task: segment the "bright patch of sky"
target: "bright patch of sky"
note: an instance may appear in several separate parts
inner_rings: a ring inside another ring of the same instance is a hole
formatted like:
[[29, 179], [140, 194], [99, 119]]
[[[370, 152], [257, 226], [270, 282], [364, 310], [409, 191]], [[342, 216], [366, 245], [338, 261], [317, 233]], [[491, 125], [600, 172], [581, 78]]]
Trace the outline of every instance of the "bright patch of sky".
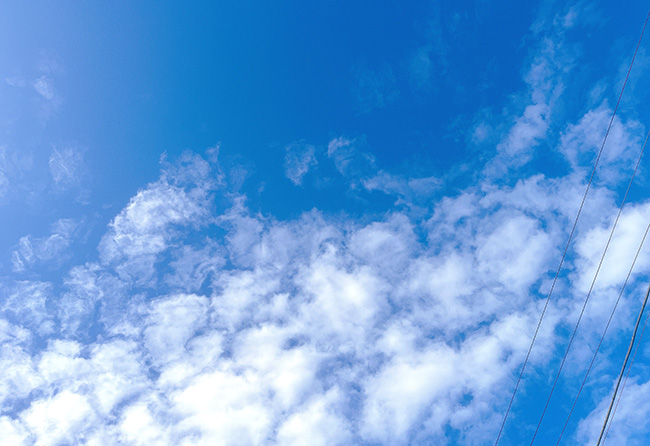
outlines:
[[[642, 2], [569, 1], [499, 2], [336, 2], [6, 2], [0, 15], [0, 443], [11, 445], [489, 445], [496, 437], [627, 71], [647, 12]], [[499, 445], [529, 444], [644, 141], [650, 110], [648, 39], [645, 35], [533, 352]], [[644, 157], [535, 444], [555, 444], [650, 218], [648, 160]], [[561, 440], [567, 444], [595, 444], [650, 273], [650, 246], [643, 248], [607, 336]], [[641, 345], [606, 444], [643, 445], [650, 443], [650, 350]]]

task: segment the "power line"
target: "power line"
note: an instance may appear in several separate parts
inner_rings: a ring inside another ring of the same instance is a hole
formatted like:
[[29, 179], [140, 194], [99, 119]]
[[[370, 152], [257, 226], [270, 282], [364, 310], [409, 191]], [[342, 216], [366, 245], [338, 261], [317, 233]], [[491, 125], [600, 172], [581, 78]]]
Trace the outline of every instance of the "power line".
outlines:
[[526, 356], [517, 380], [512, 396], [510, 400], [495, 442], [495, 446], [497, 446], [501, 436], [515, 397], [520, 384], [533, 347], [535, 342], [553, 292], [576, 228], [580, 216], [594, 177], [600, 159], [608, 136], [610, 132], [615, 117], [633, 65], [650, 15], [650, 10], [647, 16], [631, 62], [629, 67], [607, 130], [600, 148], [589, 178], [588, 183], [577, 213], [559, 265], [554, 278], [537, 325]]
[[640, 322], [650, 295], [650, 286], [649, 284], [644, 300], [643, 304], [639, 313], [628, 349], [614, 391], [601, 431], [596, 446], [600, 446], [610, 415], [612, 410], [623, 375], [633, 347]]
[[557, 384], [575, 337], [591, 295], [612, 239], [625, 203], [625, 199], [621, 204], [604, 249], [597, 268], [586, 297], [583, 303], [578, 319], [575, 325], [558, 370], [548, 396], [543, 410], [532, 438], [530, 444], [532, 446], [535, 440], [540, 428]]
[[[560, 444], [561, 439], [565, 431], [590, 372], [608, 329], [626, 286], [647, 235], [650, 225], [648, 225], [630, 268], [611, 313], [592, 358], [581, 385], [578, 391], [570, 411], [557, 441], [556, 446]], [[608, 246], [624, 205], [626, 201], [634, 179], [637, 172], [646, 146], [650, 135], [649, 131], [644, 142], [630, 180], [625, 193], [615, 222], [610, 235], [607, 246]], [[600, 263], [592, 284], [592, 289], [600, 268]], [[601, 265], [603, 260], [607, 247], [601, 258]]]
[[570, 419], [573, 413], [580, 395], [585, 385], [590, 372], [595, 362], [596, 357], [603, 342], [614, 315], [635, 265], [650, 228], [650, 223], [646, 229], [628, 273], [619, 293], [618, 297], [609, 317], [608, 321], [604, 329], [599, 342], [592, 357], [592, 358], [583, 380], [575, 398], [573, 404], [555, 446], [558, 446], [567, 427]]
[[650, 314], [649, 312], [644, 323], [644, 326], [636, 346], [634, 355], [633, 355], [624, 380], [615, 406], [610, 417], [610, 421], [604, 436], [601, 444], [604, 445], [606, 440], [619, 404], [621, 400], [628, 379], [640, 346], [650, 318]]
[[[539, 431], [552, 397], [575, 337], [591, 295], [604, 260], [612, 239], [625, 203], [625, 200], [638, 166], [640, 162], [639, 158], [626, 192], [625, 197], [619, 208], [618, 213], [614, 222], [594, 276], [580, 312], [578, 319], [575, 325], [561, 362], [550, 391], [543, 410], [532, 438], [530, 444], [532, 446]], [[644, 26], [625, 80], [627, 82], [635, 58], [643, 36], [650, 13], [649, 10]], [[619, 97], [616, 109], [615, 109], [602, 145], [601, 150], [605, 143], [616, 113], [625, 86], [625, 82]]]

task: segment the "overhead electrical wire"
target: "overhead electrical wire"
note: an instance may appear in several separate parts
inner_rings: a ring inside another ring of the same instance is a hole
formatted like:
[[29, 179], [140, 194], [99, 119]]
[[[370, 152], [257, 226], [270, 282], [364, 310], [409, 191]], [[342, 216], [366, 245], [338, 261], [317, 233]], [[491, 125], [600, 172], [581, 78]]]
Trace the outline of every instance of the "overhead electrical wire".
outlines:
[[636, 346], [635, 351], [629, 366], [624, 380], [615, 406], [610, 417], [610, 421], [602, 441], [601, 445], [604, 445], [608, 436], [614, 417], [617, 411], [618, 406], [622, 398], [623, 393], [626, 387], [626, 384], [635, 361], [636, 356], [639, 350], [642, 340], [650, 319], [650, 313], [648, 313], [645, 320], [643, 329], [640, 336]]
[[650, 295], [650, 284], [649, 285], [641, 309], [639, 313], [626, 355], [612, 396], [612, 399], [609, 406], [596, 446], [600, 446], [606, 428], [608, 423], [617, 394], [620, 385], [634, 344], [638, 329]]
[[[622, 286], [615, 304], [611, 312], [610, 316], [601, 336], [600, 340], [593, 354], [592, 358], [580, 387], [574, 400], [573, 404], [555, 446], [558, 446], [566, 429], [575, 408], [580, 395], [586, 383], [588, 377], [612, 320], [637, 260], [642, 247], [646, 238], [650, 225], [648, 225], [642, 239], [633, 261], [631, 265], [626, 278]], [[650, 129], [647, 134], [639, 155], [638, 159], [631, 178], [623, 198], [621, 208], [626, 201], [632, 184], [637, 172], [647, 144], [650, 134]]]
[[[619, 207], [618, 212], [599, 262], [588, 292], [583, 303], [581, 310], [568, 343], [545, 404], [532, 438], [529, 446], [533, 445], [542, 423], [558, 382], [560, 376], [573, 343], [596, 282], [619, 220], [626, 200], [635, 175], [639, 166], [645, 145], [644, 145], [627, 188], [624, 198]], [[635, 53], [627, 73], [626, 80], [627, 81], [645, 30], [650, 14], [649, 10], [636, 48]], [[610, 129], [616, 112], [616, 108], [610, 121]], [[607, 135], [606, 133], [602, 146], [604, 146]], [[624, 85], [619, 98], [619, 104], [623, 91]]]
[[629, 79], [630, 73], [638, 52], [650, 15], [649, 11], [644, 23], [642, 31], [620, 92], [606, 132], [593, 167], [583, 196], [559, 264], [537, 325], [522, 367], [516, 382], [515, 387], [507, 408], [495, 442], [495, 446], [499, 443], [505, 425], [520, 384], [533, 347], [537, 337], [551, 297], [554, 289], [575, 231], [578, 221], [582, 211], [606, 142], [612, 127], [615, 116], [620, 104], [623, 93]]
[[640, 157], [637, 163], [623, 200], [620, 206], [603, 251], [589, 289], [584, 301], [579, 315], [568, 343], [548, 396], [543, 410], [532, 438], [530, 444], [532, 446], [536, 438], [558, 382], [570, 350], [572, 346], [579, 327], [601, 269], [623, 209], [628, 194], [641, 159]]
[[592, 358], [576, 396], [570, 411], [567, 417], [561, 432], [556, 443], [556, 446], [560, 444], [563, 435], [566, 429], [577, 404], [580, 395], [585, 385], [596, 358], [613, 318], [621, 299], [637, 260], [646, 239], [650, 227], [650, 223], [646, 229], [636, 253], [633, 261], [629, 269], [625, 280], [622, 286], [615, 304], [612, 310], [606, 325], [604, 329], [598, 344], [593, 354]]
[[[619, 208], [618, 213], [614, 222], [614, 226], [612, 226], [612, 229], [609, 234], [609, 238], [606, 245], [602, 255], [600, 259], [596, 273], [589, 289], [589, 293], [587, 293], [587, 297], [582, 308], [582, 312], [581, 312], [572, 335], [569, 344], [562, 360], [562, 364], [561, 364], [551, 390], [551, 393], [546, 401], [546, 406], [544, 409], [544, 413], [553, 393], [553, 389], [555, 389], [555, 384], [556, 384], [562, 370], [562, 367], [569, 351], [569, 348], [571, 348], [571, 344], [580, 324], [581, 319], [590, 296], [599, 273], [608, 248], [614, 234], [614, 230], [616, 229], [616, 226], [623, 210], [623, 206], [624, 206], [631, 188], [634, 181], [634, 177], [635, 177], [641, 163], [641, 159], [643, 158], [643, 153], [648, 143], [648, 137], [650, 137], [650, 132], [649, 130], [641, 148], [641, 152], [639, 153], [639, 157], [634, 168], [632, 175], [625, 191], [625, 195], [623, 196], [623, 200]], [[650, 224], [642, 239], [633, 261], [628, 272], [620, 292], [617, 299], [616, 298], [616, 303], [613, 308], [601, 337], [600, 336], [600, 341], [597, 346], [591, 359], [591, 362], [588, 367], [579, 389], [572, 406], [567, 417], [559, 437], [557, 441], [556, 446], [560, 444], [560, 440], [562, 440], [562, 436], [564, 433], [575, 408], [581, 393], [584, 387], [594, 362], [602, 344], [610, 324], [615, 313], [626, 285], [629, 278], [632, 273], [632, 269], [633, 269], [642, 247], [649, 229], [650, 229]], [[537, 427], [538, 430], [541, 423], [541, 418], [539, 423]], [[545, 416], [542, 412], [542, 418]], [[533, 440], [535, 438], [533, 435]], [[534, 432], [537, 434], [537, 431]]]

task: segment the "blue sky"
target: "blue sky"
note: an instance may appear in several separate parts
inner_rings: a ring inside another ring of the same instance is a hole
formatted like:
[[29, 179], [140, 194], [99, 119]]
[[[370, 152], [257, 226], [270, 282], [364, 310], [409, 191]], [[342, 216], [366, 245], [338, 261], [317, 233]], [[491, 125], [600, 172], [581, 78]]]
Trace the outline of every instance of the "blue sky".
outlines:
[[[493, 445], [619, 93], [647, 12], [642, 2], [539, 2], [475, 2], [221, 2], [92, 2], [4, 2], [0, 20], [0, 444], [22, 445]], [[499, 444], [529, 444], [595, 271], [646, 134], [649, 94], [643, 81], [650, 68], [647, 37], [643, 40], [531, 358]], [[535, 444], [556, 444], [587, 367], [650, 220], [647, 159], [643, 158]], [[566, 444], [595, 444], [650, 273], [650, 253], [643, 247], [593, 369], [561, 440]], [[642, 446], [650, 441], [649, 350], [642, 343], [606, 443]]]

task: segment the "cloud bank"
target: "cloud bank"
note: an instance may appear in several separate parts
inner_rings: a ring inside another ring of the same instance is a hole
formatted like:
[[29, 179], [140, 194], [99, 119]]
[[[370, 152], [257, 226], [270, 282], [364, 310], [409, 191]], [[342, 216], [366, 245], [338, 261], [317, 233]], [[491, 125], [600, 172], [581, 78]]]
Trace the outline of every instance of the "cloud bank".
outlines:
[[[80, 224], [72, 218], [58, 219], [46, 237], [22, 236], [11, 253], [14, 276], [0, 278], [0, 443], [14, 445], [326, 445], [491, 444], [494, 440], [583, 193], [600, 132], [613, 110], [603, 100], [563, 127], [555, 120], [565, 82], [576, 56], [563, 45], [562, 30], [573, 25], [574, 10], [551, 25], [553, 34], [534, 50], [525, 78], [525, 90], [496, 125], [493, 115], [475, 125], [475, 143], [488, 144], [499, 133], [490, 156], [477, 162], [470, 182], [445, 188], [445, 178], [415, 176], [381, 167], [362, 137], [335, 135], [320, 146], [303, 141], [285, 146], [284, 175], [297, 187], [316, 170], [330, 171], [353, 192], [351, 199], [370, 200], [382, 193], [392, 203], [379, 211], [352, 216], [313, 209], [285, 219], [252, 208], [240, 185], [248, 172], [223, 173], [214, 149], [204, 154], [187, 152], [176, 161], [162, 161], [159, 177], [135, 193], [112, 218], [92, 253], [72, 266], [62, 266]], [[535, 428], [528, 413], [546, 396], [544, 392], [595, 271], [618, 205], [616, 182], [627, 174], [639, 148], [641, 124], [632, 117], [617, 119], [558, 284], [501, 444], [513, 444]], [[624, 211], [557, 394], [570, 396], [577, 386], [617, 293], [650, 214], [650, 200], [636, 199]], [[615, 340], [603, 346], [610, 358], [599, 362], [571, 431], [575, 442], [593, 442], [617, 365], [616, 349], [629, 330], [624, 319], [634, 312], [638, 290], [650, 269], [650, 256], [643, 252], [611, 330]], [[629, 392], [635, 396], [623, 403], [610, 439], [622, 443], [641, 442], [649, 412], [647, 376], [632, 376]], [[54, 149], [47, 165], [56, 192], [81, 188], [86, 167], [82, 149]], [[392, 70], [360, 72], [358, 94], [363, 114], [397, 100]], [[415, 89], [422, 89], [435, 76], [433, 58], [443, 65], [448, 52], [436, 33], [416, 52], [410, 65]], [[529, 172], [544, 141], [559, 168], [548, 173]], [[12, 160], [0, 146], [0, 198], [13, 186]], [[48, 72], [32, 85], [45, 102], [59, 98]], [[59, 278], [37, 273], [37, 268], [63, 268]]]
[[[2, 367], [2, 442], [8, 444], [184, 444], [188, 445], [309, 444], [416, 444], [449, 442], [452, 435], [462, 444], [481, 444], [493, 438], [513, 375], [525, 354], [558, 253], [575, 209], [559, 197], [573, 196], [585, 186], [579, 175], [550, 179], [538, 174], [508, 187], [492, 187], [488, 181], [436, 202], [427, 217], [417, 218], [396, 208], [365, 223], [312, 210], [291, 221], [249, 211], [244, 196], [230, 193], [214, 160], [188, 153], [177, 162], [164, 165], [159, 179], [137, 193], [112, 221], [98, 248], [98, 260], [71, 268], [62, 285], [23, 279], [5, 288], [1, 323]], [[558, 339], [554, 329], [570, 317], [576, 304], [566, 287], [591, 275], [599, 244], [584, 241], [571, 258], [575, 278], [562, 278], [563, 297], [553, 303], [532, 362], [543, 365]], [[50, 238], [20, 240], [15, 267], [48, 259], [63, 246], [70, 222], [60, 221]], [[585, 215], [584, 240], [601, 239], [609, 222], [600, 213], [616, 205], [607, 189], [597, 187]], [[636, 219], [650, 216], [650, 204], [640, 203], [625, 212], [620, 226], [630, 228]], [[625, 270], [608, 273], [604, 288], [621, 284]], [[351, 158], [338, 154], [332, 162], [345, 171]], [[626, 243], [634, 243], [638, 234], [630, 229], [618, 236]], [[228, 206], [216, 208], [216, 196], [227, 197]], [[329, 144], [337, 150], [344, 146], [339, 137]]]

